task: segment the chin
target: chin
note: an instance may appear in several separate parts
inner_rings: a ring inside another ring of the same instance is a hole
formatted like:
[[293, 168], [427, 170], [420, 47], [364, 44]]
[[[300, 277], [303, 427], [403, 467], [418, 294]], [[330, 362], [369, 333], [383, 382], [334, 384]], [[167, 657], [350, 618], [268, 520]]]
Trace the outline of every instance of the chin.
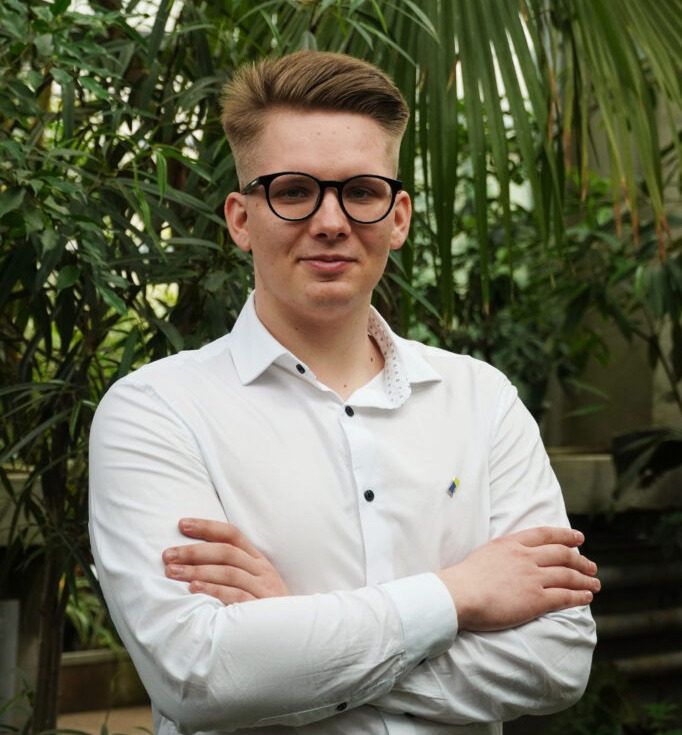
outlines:
[[346, 311], [361, 307], [368, 307], [371, 302], [371, 294], [359, 294], [354, 290], [347, 287], [342, 284], [317, 284], [315, 287], [306, 289], [305, 297], [300, 301], [321, 310], [329, 312]]
[[368, 308], [370, 303], [370, 298], [361, 298], [356, 295], [337, 293], [315, 294], [307, 294], [305, 298], [298, 301], [299, 305], [305, 309], [312, 309], [314, 317], [321, 318], [336, 318], [340, 316], [344, 316], [357, 309], [362, 308]]

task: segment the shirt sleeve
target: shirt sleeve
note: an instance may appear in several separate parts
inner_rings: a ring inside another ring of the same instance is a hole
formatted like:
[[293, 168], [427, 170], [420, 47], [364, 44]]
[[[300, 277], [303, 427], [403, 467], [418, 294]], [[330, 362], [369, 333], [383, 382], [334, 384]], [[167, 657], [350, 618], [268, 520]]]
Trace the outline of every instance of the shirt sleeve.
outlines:
[[179, 534], [177, 520], [188, 515], [225, 521], [225, 514], [208, 475], [199, 448], [183, 422], [149, 385], [125, 380], [113, 387], [103, 399], [94, 419], [90, 440], [90, 535], [98, 573], [111, 616], [156, 708], [182, 732], [234, 729], [272, 724], [299, 726], [372, 701], [391, 690], [398, 680], [424, 660], [444, 654], [456, 636], [456, 616], [451, 599], [435, 575], [425, 574], [359, 590], [258, 600], [226, 606], [209, 596], [188, 593], [187, 585], [166, 578], [161, 553], [168, 546], [193, 542]]
[[[592, 654], [596, 641], [595, 626], [588, 607], [580, 607], [549, 614], [526, 624], [504, 631], [480, 633], [461, 631], [447, 652], [406, 673], [389, 692], [375, 700], [374, 705], [389, 712], [410, 714], [427, 719], [456, 725], [509, 720], [524, 714], [548, 714], [569, 707], [583, 694], [590, 671]], [[540, 525], [568, 526], [562, 495], [539, 434], [537, 425], [516, 395], [516, 390], [505, 380], [499, 389], [492, 422], [489, 449], [490, 539]]]

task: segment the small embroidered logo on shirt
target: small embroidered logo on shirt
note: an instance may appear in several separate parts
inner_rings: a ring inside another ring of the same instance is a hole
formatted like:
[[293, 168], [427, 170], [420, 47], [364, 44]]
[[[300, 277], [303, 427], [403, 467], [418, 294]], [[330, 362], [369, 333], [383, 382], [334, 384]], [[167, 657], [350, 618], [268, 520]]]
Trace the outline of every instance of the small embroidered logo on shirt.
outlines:
[[450, 485], [448, 489], [448, 492], [451, 497], [453, 497], [456, 491], [459, 486], [459, 482], [458, 478], [455, 477]]

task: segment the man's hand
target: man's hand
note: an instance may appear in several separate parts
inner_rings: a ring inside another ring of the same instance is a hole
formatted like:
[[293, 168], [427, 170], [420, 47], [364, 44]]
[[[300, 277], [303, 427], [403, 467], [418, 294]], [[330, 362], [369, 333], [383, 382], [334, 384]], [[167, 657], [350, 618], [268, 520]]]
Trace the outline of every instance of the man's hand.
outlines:
[[[488, 631], [512, 628], [554, 611], [588, 604], [600, 587], [595, 564], [574, 551], [585, 539], [580, 532], [564, 528], [541, 527], [526, 530], [493, 540], [475, 550], [460, 563], [437, 573], [452, 595], [457, 611], [460, 630]], [[237, 527], [223, 522], [194, 519], [182, 519], [178, 526], [184, 535], [202, 540], [202, 543], [170, 548], [163, 553], [167, 577], [190, 583], [190, 591], [214, 596], [225, 604], [291, 594], [279, 574], [267, 558], [257, 550]]]
[[267, 558], [257, 550], [237, 527], [224, 522], [188, 518], [179, 520], [179, 529], [186, 536], [197, 539], [201, 539], [201, 543], [178, 546], [165, 550], [162, 556], [166, 566], [166, 575], [172, 579], [189, 582], [190, 592], [203, 593], [214, 597], [226, 604], [264, 598], [290, 595], [289, 591], [279, 574]]
[[588, 604], [600, 587], [599, 579], [595, 579], [596, 565], [588, 559], [576, 553], [574, 549], [582, 544], [584, 537], [580, 532], [563, 528], [540, 527], [526, 530], [493, 540], [475, 550], [460, 563], [437, 573], [452, 595], [458, 615], [460, 630], [487, 631], [507, 629], [530, 621], [550, 612]]

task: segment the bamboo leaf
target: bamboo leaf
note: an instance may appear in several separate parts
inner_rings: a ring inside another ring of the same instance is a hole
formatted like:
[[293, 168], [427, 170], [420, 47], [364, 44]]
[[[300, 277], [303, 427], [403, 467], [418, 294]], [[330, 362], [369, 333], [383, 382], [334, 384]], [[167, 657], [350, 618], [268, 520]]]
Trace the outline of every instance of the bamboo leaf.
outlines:
[[456, 16], [455, 25], [462, 30], [458, 35], [459, 51], [461, 59], [463, 90], [465, 101], [465, 115], [470, 146], [474, 188], [474, 199], [476, 211], [476, 226], [478, 234], [483, 300], [485, 305], [489, 305], [489, 253], [487, 211], [487, 195], [486, 136], [484, 124], [484, 112], [481, 100], [480, 82], [477, 73], [477, 35], [470, 4], [463, 0], [457, 0], [454, 4]]
[[0, 466], [7, 464], [12, 458], [18, 455], [23, 448], [45, 433], [57, 424], [63, 421], [70, 415], [71, 409], [67, 408], [54, 414], [24, 435], [17, 441], [6, 448], [4, 452], [0, 452]]
[[441, 315], [432, 303], [427, 299], [405, 279], [395, 272], [389, 272], [387, 275], [388, 278], [410, 294], [414, 300], [418, 302], [439, 321], [441, 319]]
[[107, 287], [102, 285], [96, 285], [97, 293], [98, 293], [104, 302], [106, 304], [118, 313], [123, 316], [127, 315], [128, 309], [124, 301], [113, 291]]
[[163, 334], [164, 335], [175, 352], [181, 352], [184, 346], [184, 339], [175, 326], [169, 322], [159, 319], [153, 319], [152, 321]]

